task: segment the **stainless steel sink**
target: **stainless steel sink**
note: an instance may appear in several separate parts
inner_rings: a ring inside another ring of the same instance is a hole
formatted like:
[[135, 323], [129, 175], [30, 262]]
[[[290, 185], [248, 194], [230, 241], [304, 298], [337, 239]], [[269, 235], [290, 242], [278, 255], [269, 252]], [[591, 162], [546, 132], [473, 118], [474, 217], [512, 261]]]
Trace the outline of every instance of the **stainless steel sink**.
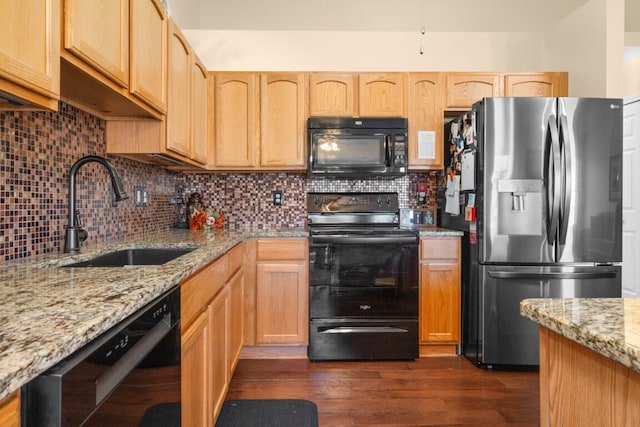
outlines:
[[153, 265], [162, 265], [194, 250], [196, 248], [131, 248], [107, 253], [85, 261], [64, 265], [60, 267], [119, 267], [130, 266]]

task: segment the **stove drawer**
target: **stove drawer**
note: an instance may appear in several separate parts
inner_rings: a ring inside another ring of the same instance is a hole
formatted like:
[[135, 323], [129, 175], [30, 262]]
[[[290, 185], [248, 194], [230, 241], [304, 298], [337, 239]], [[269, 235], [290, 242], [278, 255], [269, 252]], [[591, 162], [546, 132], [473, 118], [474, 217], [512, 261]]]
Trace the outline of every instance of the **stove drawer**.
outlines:
[[393, 320], [373, 319], [349, 320], [321, 319], [310, 321], [310, 337], [308, 351], [308, 356], [311, 361], [334, 360], [412, 360], [418, 358], [419, 354], [418, 343], [418, 320]]

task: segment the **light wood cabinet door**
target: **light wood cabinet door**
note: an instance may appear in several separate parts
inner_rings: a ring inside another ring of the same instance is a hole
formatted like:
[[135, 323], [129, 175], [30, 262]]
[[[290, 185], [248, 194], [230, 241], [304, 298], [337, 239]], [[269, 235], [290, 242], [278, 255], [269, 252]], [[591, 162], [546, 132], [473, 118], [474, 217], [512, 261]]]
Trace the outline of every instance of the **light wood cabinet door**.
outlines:
[[190, 84], [192, 73], [191, 53], [189, 44], [174, 21], [170, 18], [169, 23], [168, 62], [168, 105], [166, 121], [167, 131], [167, 138], [166, 143], [167, 149], [189, 158], [191, 153], [190, 134], [191, 109]]
[[460, 326], [460, 295], [459, 291], [460, 283], [460, 264], [456, 261], [444, 262], [427, 262], [421, 263], [421, 272], [422, 278], [420, 292], [421, 315], [420, 320], [420, 343], [458, 343]]
[[504, 96], [513, 97], [557, 97], [568, 96], [568, 80], [567, 73], [519, 73], [515, 74], [504, 74]]
[[500, 96], [501, 92], [500, 83], [500, 75], [493, 73], [446, 73], [446, 86], [445, 109], [454, 111], [459, 110], [468, 110], [476, 102], [480, 100], [484, 97], [491, 97]]
[[207, 72], [204, 66], [193, 52], [192, 55], [193, 60], [192, 67], [192, 87], [191, 91], [192, 101], [192, 113], [190, 118], [191, 126], [191, 136], [192, 146], [190, 158], [202, 164], [207, 164], [209, 146], [208, 148], [207, 121]]
[[306, 169], [305, 152], [306, 143], [305, 136], [306, 132], [307, 102], [306, 78], [304, 73], [266, 73], [260, 75], [260, 168], [293, 169]]
[[420, 306], [419, 315], [421, 344], [459, 344], [460, 338], [460, 239], [456, 237], [449, 238], [422, 238], [420, 244], [421, 257], [420, 266]]
[[230, 378], [228, 369], [229, 359], [228, 332], [229, 300], [229, 296], [228, 287], [225, 286], [217, 296], [213, 300], [207, 309], [209, 321], [210, 335], [210, 350], [211, 357], [209, 361], [211, 371], [210, 372], [212, 404], [210, 407], [212, 420], [215, 420], [222, 406], [227, 390]]
[[60, 0], [1, 0], [0, 5], [0, 16], [5, 17], [0, 25], [0, 109], [19, 109], [24, 103], [57, 111], [60, 94], [60, 15], [61, 7]]
[[244, 270], [241, 268], [232, 276], [227, 285], [229, 289], [229, 371], [228, 375], [230, 379], [237, 364], [243, 345], [244, 317]]
[[[409, 135], [408, 142], [408, 167], [413, 170], [426, 169], [442, 169], [443, 165], [443, 113], [442, 100], [443, 76], [439, 73], [410, 73], [408, 80], [408, 131]], [[419, 131], [431, 131], [435, 132], [433, 155], [429, 153], [420, 157], [418, 141]]]
[[130, 93], [161, 113], [165, 113], [167, 108], [167, 44], [168, 18], [165, 9], [160, 0], [128, 0], [131, 2], [130, 35], [131, 64], [130, 69]]
[[258, 163], [256, 147], [259, 140], [259, 104], [257, 80], [257, 75], [252, 73], [221, 73], [214, 76], [215, 80], [214, 94], [215, 98], [214, 165], [217, 168], [242, 169], [255, 167]]
[[358, 99], [360, 117], [404, 117], [406, 114], [405, 102], [406, 84], [406, 73], [361, 73], [358, 77], [359, 82]]
[[0, 401], [0, 427], [20, 427], [20, 394], [19, 390]]
[[181, 370], [182, 376], [181, 381], [182, 385], [181, 400], [181, 424], [185, 426], [207, 426], [212, 425], [211, 411], [212, 405], [209, 376], [209, 360], [211, 359], [210, 330], [208, 315], [206, 310], [198, 316], [182, 334], [181, 343]]
[[261, 261], [257, 263], [256, 284], [256, 343], [261, 344], [308, 344], [308, 284], [307, 273], [308, 267], [306, 262], [292, 261]]
[[345, 116], [350, 117], [356, 115], [356, 110], [357, 99], [356, 94], [357, 88], [357, 74], [351, 73], [310, 73], [309, 78], [309, 114], [311, 117], [318, 116]]
[[129, 87], [129, 0], [64, 0], [64, 49], [76, 56], [122, 87]]

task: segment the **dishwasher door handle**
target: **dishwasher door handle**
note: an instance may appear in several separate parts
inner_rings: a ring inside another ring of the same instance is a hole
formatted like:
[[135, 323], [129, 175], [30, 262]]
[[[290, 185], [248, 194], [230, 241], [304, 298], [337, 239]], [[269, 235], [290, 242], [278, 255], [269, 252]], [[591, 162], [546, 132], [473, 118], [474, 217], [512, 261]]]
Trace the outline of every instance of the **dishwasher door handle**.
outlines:
[[102, 402], [123, 380], [156, 346], [172, 329], [171, 322], [171, 313], [168, 313], [132, 347], [111, 367], [96, 379], [96, 406]]

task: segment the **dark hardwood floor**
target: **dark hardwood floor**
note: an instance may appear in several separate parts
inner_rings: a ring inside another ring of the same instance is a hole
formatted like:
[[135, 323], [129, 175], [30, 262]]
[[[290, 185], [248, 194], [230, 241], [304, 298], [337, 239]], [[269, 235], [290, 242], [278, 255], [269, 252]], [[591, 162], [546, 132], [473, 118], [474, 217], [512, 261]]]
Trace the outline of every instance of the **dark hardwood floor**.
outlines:
[[241, 359], [230, 384], [226, 399], [307, 399], [317, 403], [320, 427], [341, 426], [509, 426], [533, 427], [539, 425], [539, 381], [537, 372], [482, 371], [462, 357], [430, 357], [411, 362], [328, 362], [312, 363], [305, 359]]

